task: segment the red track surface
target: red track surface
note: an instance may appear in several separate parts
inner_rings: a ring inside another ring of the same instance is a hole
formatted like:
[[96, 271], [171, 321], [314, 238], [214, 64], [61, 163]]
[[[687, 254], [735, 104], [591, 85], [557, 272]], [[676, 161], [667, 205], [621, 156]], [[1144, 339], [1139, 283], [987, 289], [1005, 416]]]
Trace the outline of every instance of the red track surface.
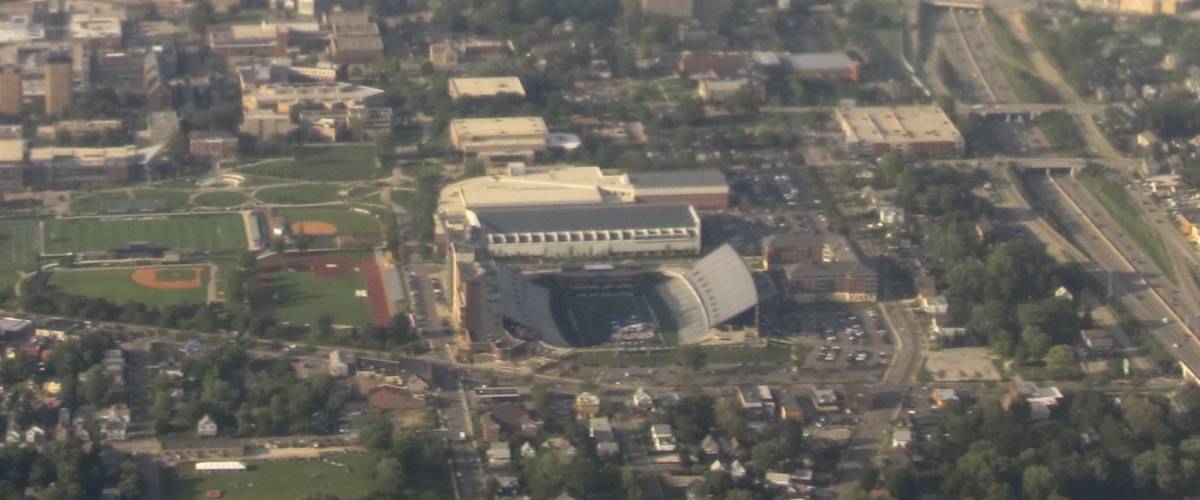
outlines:
[[374, 258], [360, 260], [360, 267], [366, 279], [369, 296], [373, 313], [373, 323], [378, 326], [385, 327], [391, 323], [391, 316], [389, 310], [387, 297], [380, 270]]

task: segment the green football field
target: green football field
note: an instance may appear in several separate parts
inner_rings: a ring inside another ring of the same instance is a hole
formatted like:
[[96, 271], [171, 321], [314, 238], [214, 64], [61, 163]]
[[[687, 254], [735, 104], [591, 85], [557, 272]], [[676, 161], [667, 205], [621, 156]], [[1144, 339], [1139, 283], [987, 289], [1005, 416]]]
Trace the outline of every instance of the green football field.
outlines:
[[[154, 307], [161, 307], [191, 303], [203, 304], [207, 299], [206, 293], [209, 274], [206, 266], [201, 277], [201, 286], [197, 288], [183, 289], [163, 289], [145, 286], [134, 282], [131, 278], [134, 268], [110, 269], [76, 269], [55, 271], [49, 278], [50, 285], [67, 294], [98, 298], [102, 298], [119, 305], [128, 302], [138, 302]], [[191, 268], [159, 268], [158, 279], [175, 280], [193, 277]]]
[[248, 470], [243, 472], [197, 473], [191, 463], [180, 464], [178, 477], [169, 477], [164, 484], [163, 498], [170, 500], [203, 499], [209, 490], [219, 490], [222, 494], [220, 498], [230, 500], [297, 500], [311, 494], [326, 493], [345, 499], [359, 498], [370, 493], [372, 485], [370, 473], [372, 464], [369, 454], [332, 457], [327, 461], [248, 461]]
[[17, 271], [30, 271], [37, 267], [38, 252], [37, 243], [37, 222], [33, 219], [0, 219], [0, 287], [11, 289], [17, 278]]
[[342, 277], [322, 277], [308, 271], [288, 270], [275, 271], [266, 276], [265, 285], [268, 289], [267, 295], [274, 307], [274, 315], [280, 322], [297, 325], [315, 325], [324, 313], [331, 314], [336, 325], [365, 325], [372, 322], [372, 305], [369, 297], [356, 297], [355, 291], [368, 289], [366, 279], [362, 272], [351, 269]]
[[242, 216], [237, 213], [221, 213], [194, 215], [160, 215], [51, 219], [44, 222], [44, 252], [51, 255], [76, 252], [103, 251], [124, 248], [135, 241], [171, 249], [199, 252], [216, 252], [239, 251], [247, 249], [246, 233]]

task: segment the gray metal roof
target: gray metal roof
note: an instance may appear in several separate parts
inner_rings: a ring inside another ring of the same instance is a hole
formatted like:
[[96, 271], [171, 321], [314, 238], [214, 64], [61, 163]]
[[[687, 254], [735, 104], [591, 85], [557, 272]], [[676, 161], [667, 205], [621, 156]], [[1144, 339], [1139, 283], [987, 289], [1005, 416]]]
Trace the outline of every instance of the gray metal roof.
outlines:
[[489, 233], [508, 233], [640, 229], [691, 227], [698, 224], [698, 220], [688, 205], [677, 204], [652, 205], [648, 204], [596, 204], [584, 205], [533, 207], [503, 207], [481, 208], [474, 210], [481, 229]]
[[697, 186], [714, 187], [727, 187], [725, 175], [719, 169], [698, 169], [696, 170], [684, 170], [634, 173], [627, 174], [631, 183], [637, 188], [680, 187], [693, 187]]
[[757, 304], [758, 300], [757, 288], [750, 271], [740, 256], [730, 245], [725, 244], [698, 261], [684, 275], [701, 299], [710, 327], [715, 327], [731, 319]]

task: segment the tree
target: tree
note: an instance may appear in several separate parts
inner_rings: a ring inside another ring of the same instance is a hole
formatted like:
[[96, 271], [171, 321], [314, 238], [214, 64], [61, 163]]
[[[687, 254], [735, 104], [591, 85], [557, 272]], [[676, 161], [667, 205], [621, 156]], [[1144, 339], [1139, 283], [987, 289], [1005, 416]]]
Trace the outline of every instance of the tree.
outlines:
[[212, 5], [206, 0], [201, 0], [195, 3], [188, 19], [190, 27], [194, 33], [201, 34], [205, 32], [208, 26], [214, 22], [215, 18], [215, 12]]
[[331, 313], [325, 312], [320, 315], [318, 319], [317, 330], [316, 330], [320, 339], [328, 339], [332, 337], [334, 332], [334, 319]]
[[1058, 345], [1050, 349], [1046, 355], [1046, 368], [1050, 375], [1055, 378], [1061, 379], [1076, 378], [1079, 374], [1079, 367], [1076, 361], [1073, 350], [1069, 346], [1063, 345]]
[[380, 492], [393, 494], [401, 492], [405, 489], [406, 479], [402, 463], [398, 459], [391, 457], [386, 457], [377, 462], [374, 468], [375, 480], [375, 489]]
[[745, 439], [746, 420], [741, 407], [737, 401], [731, 398], [722, 398], [717, 401], [715, 410], [718, 428], [728, 436], [738, 438], [740, 441]]
[[85, 373], [83, 384], [81, 390], [83, 398], [94, 407], [98, 408], [106, 402], [109, 391], [109, 381], [99, 366], [94, 366]]
[[700, 347], [692, 346], [681, 346], [677, 351], [678, 362], [694, 372], [698, 372], [704, 369], [707, 363], [707, 352]]
[[1057, 490], [1056, 474], [1050, 467], [1043, 465], [1034, 465], [1025, 469], [1022, 476], [1022, 490], [1027, 498], [1035, 500], [1047, 498]]

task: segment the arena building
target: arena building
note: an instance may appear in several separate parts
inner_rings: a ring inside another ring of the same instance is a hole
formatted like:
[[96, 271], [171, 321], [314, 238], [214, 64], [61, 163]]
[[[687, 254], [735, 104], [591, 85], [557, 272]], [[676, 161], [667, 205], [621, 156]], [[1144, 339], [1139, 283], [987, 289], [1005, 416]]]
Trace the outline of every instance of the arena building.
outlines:
[[[472, 245], [456, 244], [451, 247], [450, 281], [452, 321], [459, 334], [459, 346], [477, 352], [491, 351], [514, 340], [540, 340], [554, 346], [590, 346], [615, 342], [668, 343], [667, 332], [657, 331], [668, 315], [676, 330], [669, 332], [670, 343], [691, 344], [702, 343], [712, 338], [716, 329], [740, 318], [757, 304], [757, 288], [749, 268], [732, 248], [726, 245], [686, 267], [662, 267], [645, 263], [572, 265], [553, 268], [522, 266], [495, 260], [483, 249]], [[633, 340], [620, 334], [632, 328], [653, 333]]]
[[655, 205], [627, 204], [560, 205], [552, 210], [527, 206], [483, 208], [468, 211], [468, 240], [485, 246], [492, 255], [498, 257], [532, 257], [541, 258], [678, 255], [694, 255], [700, 252], [701, 234], [700, 220], [692, 206], [679, 204]]
[[441, 252], [453, 241], [466, 241], [469, 222], [467, 216], [468, 210], [509, 207], [543, 207], [577, 205], [621, 204], [690, 204], [698, 210], [722, 209], [728, 207], [729, 189], [724, 176], [719, 170], [711, 169], [631, 174], [604, 171], [594, 166], [567, 166], [531, 167], [521, 166], [508, 167], [507, 174], [476, 177], [450, 184], [442, 190], [435, 216], [435, 239]]

